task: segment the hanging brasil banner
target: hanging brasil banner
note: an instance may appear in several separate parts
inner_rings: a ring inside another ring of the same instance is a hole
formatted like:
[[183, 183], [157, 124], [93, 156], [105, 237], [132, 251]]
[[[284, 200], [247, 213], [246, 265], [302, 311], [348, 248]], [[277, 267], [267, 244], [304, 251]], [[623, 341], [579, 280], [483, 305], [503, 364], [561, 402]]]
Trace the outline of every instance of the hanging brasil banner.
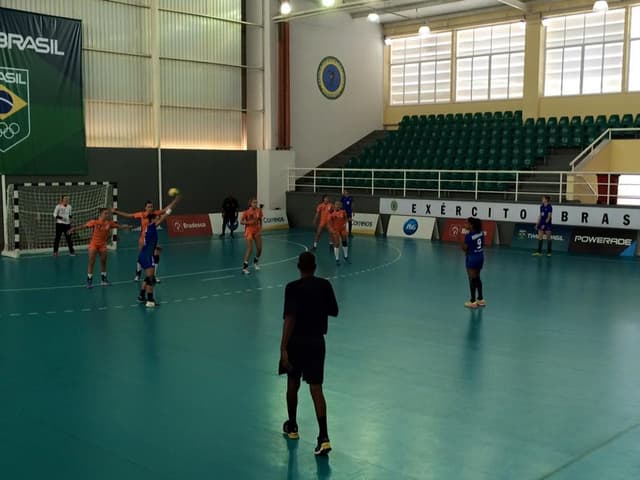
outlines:
[[87, 174], [83, 108], [81, 55], [82, 51], [82, 27], [80, 21], [0, 8], [0, 173], [14, 175], [56, 175]]

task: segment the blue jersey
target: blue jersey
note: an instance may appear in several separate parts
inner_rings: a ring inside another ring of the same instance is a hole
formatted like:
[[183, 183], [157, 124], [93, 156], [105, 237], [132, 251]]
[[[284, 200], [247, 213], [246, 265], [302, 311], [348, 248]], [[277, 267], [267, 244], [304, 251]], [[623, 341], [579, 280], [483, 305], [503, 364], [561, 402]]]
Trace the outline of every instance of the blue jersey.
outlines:
[[140, 255], [152, 256], [156, 247], [158, 243], [158, 237], [157, 226], [154, 222], [150, 222], [145, 233], [144, 241], [144, 245]]
[[551, 215], [553, 210], [551, 205], [550, 204], [544, 205], [543, 203], [540, 207], [540, 224], [543, 225], [549, 225], [553, 222], [552, 221]]
[[343, 208], [347, 213], [349, 217], [352, 216], [352, 209], [353, 197], [351, 196], [342, 196], [341, 201]]
[[484, 247], [484, 232], [469, 232], [465, 237], [464, 242], [467, 246], [467, 250], [466, 252], [467, 256], [476, 255], [483, 255]]

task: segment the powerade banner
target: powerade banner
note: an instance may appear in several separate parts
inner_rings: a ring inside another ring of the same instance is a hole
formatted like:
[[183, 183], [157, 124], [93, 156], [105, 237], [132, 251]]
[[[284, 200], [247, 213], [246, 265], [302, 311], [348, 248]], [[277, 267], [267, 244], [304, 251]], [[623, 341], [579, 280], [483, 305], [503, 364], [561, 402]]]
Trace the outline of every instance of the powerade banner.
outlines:
[[82, 30], [80, 21], [0, 8], [0, 173], [15, 175], [58, 175], [87, 174], [83, 106], [81, 54], [82, 50]]
[[586, 253], [619, 256], [635, 256], [637, 245], [637, 240], [638, 234], [636, 231], [616, 229], [575, 228], [571, 235], [571, 240], [569, 246], [569, 252], [576, 253]]
[[[533, 251], [537, 249], [538, 244], [536, 227], [532, 224], [518, 224], [515, 226], [511, 246], [514, 248], [521, 248]], [[553, 250], [559, 252], [567, 252], [569, 249], [569, 243], [571, 238], [572, 229], [568, 227], [553, 225], [551, 230], [553, 245]], [[546, 235], [544, 246], [546, 249]], [[598, 230], [601, 232], [604, 230]]]
[[[443, 200], [435, 200], [396, 198], [380, 198], [380, 214], [409, 215], [426, 217], [459, 218], [477, 217], [483, 220], [488, 220], [518, 223], [536, 222], [539, 212], [540, 205], [532, 204]], [[560, 225], [611, 228], [635, 229], [640, 230], [640, 208], [636, 207], [627, 208], [612, 206], [583, 206], [562, 204], [553, 206], [553, 225]]]
[[[450, 242], [462, 243], [465, 237], [469, 232], [466, 226], [467, 220], [448, 219], [444, 223], [443, 230], [441, 234], [441, 241]], [[491, 221], [483, 221], [483, 230], [485, 234], [485, 247], [492, 246], [496, 230], [496, 223]]]

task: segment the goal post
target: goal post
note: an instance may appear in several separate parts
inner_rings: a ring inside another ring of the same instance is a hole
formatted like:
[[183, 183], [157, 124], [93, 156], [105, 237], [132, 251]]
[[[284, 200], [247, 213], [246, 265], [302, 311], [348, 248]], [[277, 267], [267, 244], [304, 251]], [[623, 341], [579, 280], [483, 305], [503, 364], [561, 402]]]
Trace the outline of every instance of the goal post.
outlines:
[[[100, 208], [117, 208], [118, 192], [116, 183], [106, 181], [92, 182], [59, 182], [15, 183], [7, 185], [3, 193], [4, 216], [3, 225], [5, 242], [2, 255], [14, 257], [24, 254], [52, 251], [55, 234], [55, 219], [53, 215], [54, 209], [63, 195], [68, 195], [72, 211], [72, 226], [82, 226], [89, 220], [97, 218]], [[81, 228], [72, 234], [75, 249], [87, 248], [91, 237], [91, 230]], [[117, 245], [117, 232], [115, 229], [107, 247], [114, 249]], [[66, 249], [66, 242], [62, 239], [61, 248]], [[115, 215], [113, 221], [118, 221]]]

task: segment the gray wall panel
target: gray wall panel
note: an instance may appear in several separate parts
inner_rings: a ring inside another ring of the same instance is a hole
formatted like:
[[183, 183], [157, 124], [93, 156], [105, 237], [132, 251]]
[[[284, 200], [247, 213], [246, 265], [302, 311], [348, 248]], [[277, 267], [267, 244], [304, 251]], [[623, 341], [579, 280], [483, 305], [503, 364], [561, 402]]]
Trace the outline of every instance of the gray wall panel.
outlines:
[[208, 213], [220, 211], [222, 202], [227, 195], [232, 194], [236, 197], [242, 207], [247, 203], [250, 196], [256, 195], [257, 181], [257, 163], [255, 151], [212, 151], [190, 150], [163, 150], [162, 154], [163, 168], [163, 192], [167, 192], [170, 187], [177, 187], [181, 189], [184, 197], [178, 211], [188, 213]]

